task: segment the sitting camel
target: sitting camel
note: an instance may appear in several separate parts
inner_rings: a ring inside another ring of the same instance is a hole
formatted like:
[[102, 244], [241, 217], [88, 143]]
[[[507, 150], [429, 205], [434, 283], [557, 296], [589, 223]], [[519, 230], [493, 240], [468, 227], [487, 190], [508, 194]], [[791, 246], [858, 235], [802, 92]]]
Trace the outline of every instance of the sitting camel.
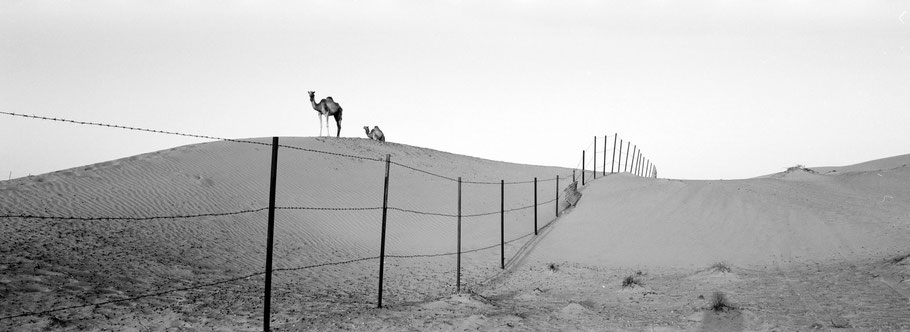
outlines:
[[363, 126], [364, 129], [368, 138], [372, 140], [385, 141], [385, 137], [383, 132], [380, 130], [378, 126], [374, 126], [374, 127], [371, 131], [368, 126]]
[[333, 116], [336, 122], [337, 128], [337, 133], [336, 137], [340, 137], [342, 114], [342, 107], [337, 103], [330, 96], [321, 100], [318, 104], [315, 101], [315, 91], [308, 91], [309, 97], [313, 108], [319, 113], [320, 131], [320, 136], [322, 136], [322, 120], [323, 114], [326, 118], [326, 127], [328, 135], [330, 135], [330, 130], [328, 126], [329, 116]]

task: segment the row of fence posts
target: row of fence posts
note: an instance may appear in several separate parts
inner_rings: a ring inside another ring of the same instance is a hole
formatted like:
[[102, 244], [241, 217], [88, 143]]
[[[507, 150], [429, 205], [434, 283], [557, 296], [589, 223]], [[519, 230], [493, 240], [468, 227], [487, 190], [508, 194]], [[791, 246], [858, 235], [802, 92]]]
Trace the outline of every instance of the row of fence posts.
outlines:
[[[268, 217], [265, 277], [264, 312], [263, 327], [264, 331], [270, 331], [271, 277], [273, 268], [272, 259], [273, 254], [275, 209], [279, 138], [274, 136], [272, 140]], [[388, 153], [385, 160], [385, 169], [382, 214], [381, 237], [379, 263], [379, 281], [377, 307], [382, 308], [386, 232], [389, 189], [390, 157]], [[461, 293], [461, 266], [462, 238], [461, 234], [462, 216], [462, 178], [458, 177], [457, 223], [457, 255], [456, 278], [456, 291]], [[504, 206], [505, 183], [502, 179], [500, 183], [501, 194], [500, 217], [501, 225], [500, 250], [501, 256], [500, 265], [501, 269], [505, 269], [505, 254], [504, 247], [505, 243], [504, 232], [505, 211]], [[534, 177], [534, 236], [538, 235], [538, 204], [537, 185], [538, 179]], [[555, 217], [559, 217], [559, 176], [557, 175], [555, 180], [556, 184]]]
[[[269, 331], [270, 319], [271, 281], [274, 229], [275, 199], [277, 176], [279, 137], [273, 137], [272, 144], [267, 235], [265, 286], [264, 303], [264, 331]], [[385, 161], [385, 169], [382, 214], [379, 280], [377, 307], [382, 308], [386, 232], [391, 156], [387, 153]], [[461, 251], [462, 187], [462, 178], [458, 177], [457, 225], [457, 246], [456, 291], [461, 292]], [[634, 145], [632, 173], [639, 176], [646, 174], [656, 178], [656, 168], [648, 159], [644, 158], [645, 166], [642, 166], [642, 158], [641, 151]], [[500, 186], [501, 191], [500, 218], [501, 229], [500, 244], [501, 254], [500, 265], [501, 269], [505, 269], [505, 242], [504, 233], [505, 211], [504, 207], [505, 197], [505, 182], [501, 179]], [[622, 156], [622, 141], [620, 139], [617, 152], [617, 145], [618, 134], [614, 134], [614, 145], [610, 169], [611, 173], [615, 173], [616, 155]], [[537, 178], [534, 177], [534, 235], [538, 236], [538, 215]], [[559, 217], [559, 175], [555, 180], [556, 184], [555, 217]], [[582, 185], [585, 185], [586, 159], [585, 151], [582, 150]], [[627, 142], [626, 153], [623, 171], [628, 171], [629, 153], [631, 142]], [[608, 136], [604, 136], [604, 164], [602, 175], [606, 175], [606, 157]], [[596, 180], [596, 158], [597, 136], [594, 140], [594, 149], [595, 153], [593, 174]], [[575, 178], [573, 169], [573, 179]]]
[[[378, 309], [382, 307], [382, 294], [385, 246], [386, 224], [387, 220], [386, 215], [388, 195], [390, 155], [386, 155], [386, 173], [384, 187], [381, 250], [380, 248], [379, 287], [377, 305]], [[461, 264], [462, 242], [462, 178], [458, 176], [457, 205], [457, 234], [456, 267], [456, 292], [461, 293]], [[505, 229], [504, 225], [505, 219], [505, 182], [501, 179], [500, 184], [501, 201], [500, 208], [500, 265], [501, 269], [505, 269], [506, 260], [505, 257], [505, 239], [504, 234]], [[538, 236], [538, 196], [537, 191], [539, 178], [535, 177], [533, 182], [534, 194], [533, 204], [534, 216], [533, 220], [534, 224], [534, 235]], [[559, 217], [559, 176], [557, 175], [555, 179], [556, 184], [555, 205], [555, 217]]]
[[[627, 141], [625, 161], [622, 170], [624, 172], [630, 172], [634, 175], [648, 177], [657, 177], [656, 166], [647, 158], [642, 155], [642, 151], [637, 149], [637, 145], [632, 146], [631, 142]], [[614, 135], [614, 144], [610, 170], [610, 174], [615, 173], [614, 168], [616, 166], [616, 158], [617, 154], [622, 160], [622, 139], [619, 140], [619, 149], [617, 153], [617, 145], [618, 133]], [[604, 135], [603, 168], [602, 175], [606, 176], [606, 161], [608, 136]], [[581, 179], [582, 185], [585, 185], [586, 161], [586, 151], [582, 150], [582, 170]], [[597, 178], [596, 165], [597, 160], [596, 156], [597, 148], [597, 135], [594, 138], [594, 159], [593, 157], [594, 166], [592, 172], [595, 180]], [[629, 166], [629, 152], [631, 148], [632, 152], [632, 166], [630, 170]], [[573, 170], [573, 180], [575, 177]]]

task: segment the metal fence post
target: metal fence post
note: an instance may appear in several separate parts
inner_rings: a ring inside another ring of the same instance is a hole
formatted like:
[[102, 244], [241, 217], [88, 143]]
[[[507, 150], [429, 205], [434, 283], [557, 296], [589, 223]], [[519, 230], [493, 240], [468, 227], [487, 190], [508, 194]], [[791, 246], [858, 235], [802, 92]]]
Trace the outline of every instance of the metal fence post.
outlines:
[[264, 301], [264, 308], [263, 327], [265, 332], [270, 331], [270, 300], [272, 263], [273, 245], [275, 206], [277, 171], [277, 164], [279, 141], [279, 137], [273, 137], [272, 144], [271, 169], [270, 179], [269, 202], [268, 216], [267, 235], [265, 286]]
[[603, 162], [603, 166], [602, 175], [605, 176], [606, 172], [606, 164], [607, 156], [606, 158], [607, 147], [608, 137], [606, 134], [604, 137], [604, 143]]
[[624, 164], [623, 172], [627, 172], [628, 170], [628, 156], [630, 151], [629, 151], [631, 147], [631, 142], [625, 142], [627, 143], [625, 159]]
[[501, 269], [504, 269], [505, 260], [504, 251], [504, 180], [501, 180]]
[[[618, 132], [613, 138], [613, 163], [610, 164], [610, 173], [613, 173], [613, 164], [616, 164], [616, 169], [619, 170], [619, 165], [616, 161], [616, 140], [619, 136]], [[619, 158], [622, 159], [622, 140], [620, 140], [619, 143]]]
[[461, 264], [461, 231], [462, 209], [462, 178], [458, 176], [458, 190], [457, 213], [457, 255], [456, 292], [460, 294], [460, 286]]
[[559, 201], [559, 175], [557, 175], [556, 178], [556, 191], [555, 210], [555, 216], [558, 217], [559, 215], [559, 207], [558, 209]]
[[594, 137], [593, 157], [592, 157], [594, 165], [593, 166], [592, 170], [593, 174], [593, 178], [596, 179], [596, 165], [597, 155], [596, 157], [597, 145], [596, 147], [597, 136]]
[[378, 302], [378, 308], [382, 307], [383, 282], [384, 276], [384, 258], [386, 235], [388, 197], [389, 189], [390, 154], [387, 154], [384, 182], [383, 208], [382, 211], [381, 238], [380, 260], [379, 273]]
[[641, 162], [643, 158], [641, 150], [639, 150], [638, 153], [638, 160], [636, 163], [636, 175], [639, 175], [640, 177]]
[[534, 180], [534, 232], [535, 236], [538, 235], [538, 222], [537, 224], [538, 218], [538, 212], [537, 183], [537, 177], [535, 177]]

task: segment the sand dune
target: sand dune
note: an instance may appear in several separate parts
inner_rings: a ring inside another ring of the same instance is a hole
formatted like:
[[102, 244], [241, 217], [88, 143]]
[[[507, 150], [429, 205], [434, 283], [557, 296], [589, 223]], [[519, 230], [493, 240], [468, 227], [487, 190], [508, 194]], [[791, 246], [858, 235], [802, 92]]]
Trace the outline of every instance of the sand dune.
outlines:
[[[862, 329], [910, 328], [908, 293], [910, 270], [902, 255], [910, 254], [910, 154], [846, 167], [798, 169], [753, 179], [726, 181], [682, 181], [613, 174], [588, 183], [578, 204], [555, 220], [555, 193], [569, 184], [570, 169], [505, 163], [387, 142], [342, 138], [281, 138], [278, 174], [272, 321], [277, 330], [320, 329], [386, 330], [541, 329], [687, 330], [723, 326], [749, 330], [802, 329], [841, 318]], [[262, 144], [219, 142], [197, 144], [0, 183], [0, 214], [86, 218], [82, 219], [3, 218], [0, 268], [1, 330], [258, 330], [261, 322], [270, 149], [267, 139], [252, 139]], [[375, 311], [384, 169], [384, 155], [391, 154], [388, 233], [384, 309]], [[726, 289], [742, 305], [737, 314], [717, 317], [705, 313], [695, 297], [710, 289]], [[455, 295], [457, 184], [452, 179], [463, 176], [463, 249], [462, 294]], [[505, 186], [505, 254], [509, 268], [500, 270], [500, 184], [499, 180], [514, 182]], [[619, 287], [619, 278], [640, 269], [644, 287], [632, 291]], [[554, 221], [534, 238], [533, 178], [538, 176], [539, 227]], [[734, 267], [733, 273], [712, 273], [706, 266], [722, 261]], [[40, 315], [12, 316], [72, 306], [79, 307]], [[846, 300], [829, 289], [845, 290]], [[88, 304], [121, 300], [96, 307]], [[554, 176], [564, 177], [557, 189]]]
[[[5, 295], [0, 317], [103, 301], [213, 282], [264, 271], [266, 219], [270, 154], [270, 146], [229, 142], [217, 142], [192, 145], [0, 183], [0, 215], [18, 215], [132, 218], [209, 214], [253, 210], [257, 212], [188, 218], [140, 220], [74, 220], [5, 218], [0, 226], [4, 233], [2, 278]], [[495, 184], [463, 184], [463, 214], [494, 214], [463, 219], [463, 251], [499, 244], [500, 180], [529, 181], [539, 176], [540, 203], [555, 198], [555, 182], [542, 180], [570, 174], [572, 170], [498, 162], [402, 145], [358, 139], [284, 138], [281, 145], [379, 159], [390, 153], [392, 161], [412, 168], [395, 165], [391, 168], [389, 206], [400, 209], [389, 212], [387, 254], [400, 256], [454, 253], [456, 249], [456, 219], [447, 215], [457, 214], [457, 183], [431, 174]], [[276, 206], [283, 209], [276, 211], [275, 269], [289, 269], [379, 256], [382, 196], [385, 164], [381, 162], [284, 148], [280, 150]], [[368, 259], [356, 263], [275, 273], [276, 291], [316, 299], [331, 292], [329, 300], [342, 296], [345, 301], [375, 305], [378, 260]], [[449, 256], [425, 258], [392, 258], [388, 263], [388, 302], [414, 301], [454, 291], [455, 257]], [[497, 272], [500, 250], [489, 249], [464, 256], [464, 283], [477, 283]], [[232, 295], [247, 299], [250, 307], [233, 316], [258, 315], [261, 275], [218, 288], [229, 288], [222, 298], [206, 300], [231, 302]], [[524, 209], [508, 213], [506, 240], [514, 240], [533, 231], [533, 209]], [[533, 183], [507, 185], [505, 209], [533, 206]], [[55, 312], [60, 321], [93, 323], [92, 308]], [[35, 328], [56, 322], [45, 317], [30, 316], [2, 322], [15, 326]], [[541, 205], [540, 225], [554, 218], [554, 203]], [[208, 297], [212, 288], [185, 295]], [[523, 242], [518, 241], [508, 247], [511, 256]]]
[[824, 261], [873, 257], [906, 250], [910, 231], [910, 200], [910, 167], [883, 169], [856, 167], [845, 167], [853, 172], [831, 176], [796, 170], [764, 178], [727, 181], [689, 181], [644, 179], [625, 175], [606, 177], [591, 184], [584, 191], [585, 199], [553, 229], [534, 249], [531, 257], [538, 260], [560, 260], [569, 256], [574, 261], [600, 265], [696, 267], [724, 261], [739, 265], [768, 265], [774, 262]]

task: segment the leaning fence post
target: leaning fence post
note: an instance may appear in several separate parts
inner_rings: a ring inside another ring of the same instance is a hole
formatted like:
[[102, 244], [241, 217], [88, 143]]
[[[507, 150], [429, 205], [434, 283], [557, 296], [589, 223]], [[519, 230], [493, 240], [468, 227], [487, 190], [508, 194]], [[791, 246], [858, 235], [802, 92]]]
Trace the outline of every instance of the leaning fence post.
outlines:
[[501, 180], [501, 269], [504, 269], [505, 260], [504, 253], [504, 180]]
[[386, 234], [388, 197], [389, 189], [390, 154], [387, 154], [384, 182], [383, 206], [382, 213], [381, 238], [380, 260], [379, 275], [378, 300], [378, 308], [382, 307], [383, 280], [384, 272], [384, 258]]
[[629, 150], [631, 150], [632, 146], [632, 142], [626, 142], [626, 159], [624, 163], [623, 161], [622, 171], [624, 172], [628, 172], [629, 170]]
[[631, 146], [630, 142], [626, 142], [627, 144], [625, 159], [624, 165], [623, 172], [627, 172], [628, 170], [628, 157], [630, 150]]
[[273, 137], [272, 144], [271, 169], [270, 180], [269, 203], [268, 215], [267, 236], [266, 261], [264, 301], [264, 308], [263, 327], [265, 332], [270, 331], [270, 299], [272, 262], [273, 246], [274, 224], [277, 171], [277, 164], [279, 141], [279, 137]]
[[456, 292], [460, 294], [460, 286], [461, 264], [461, 231], [462, 209], [462, 178], [458, 176], [458, 190], [457, 213], [457, 253]]
[[534, 232], [535, 236], [538, 235], [537, 218], [538, 220], [538, 212], [537, 185], [537, 177], [535, 177], [534, 180]]

